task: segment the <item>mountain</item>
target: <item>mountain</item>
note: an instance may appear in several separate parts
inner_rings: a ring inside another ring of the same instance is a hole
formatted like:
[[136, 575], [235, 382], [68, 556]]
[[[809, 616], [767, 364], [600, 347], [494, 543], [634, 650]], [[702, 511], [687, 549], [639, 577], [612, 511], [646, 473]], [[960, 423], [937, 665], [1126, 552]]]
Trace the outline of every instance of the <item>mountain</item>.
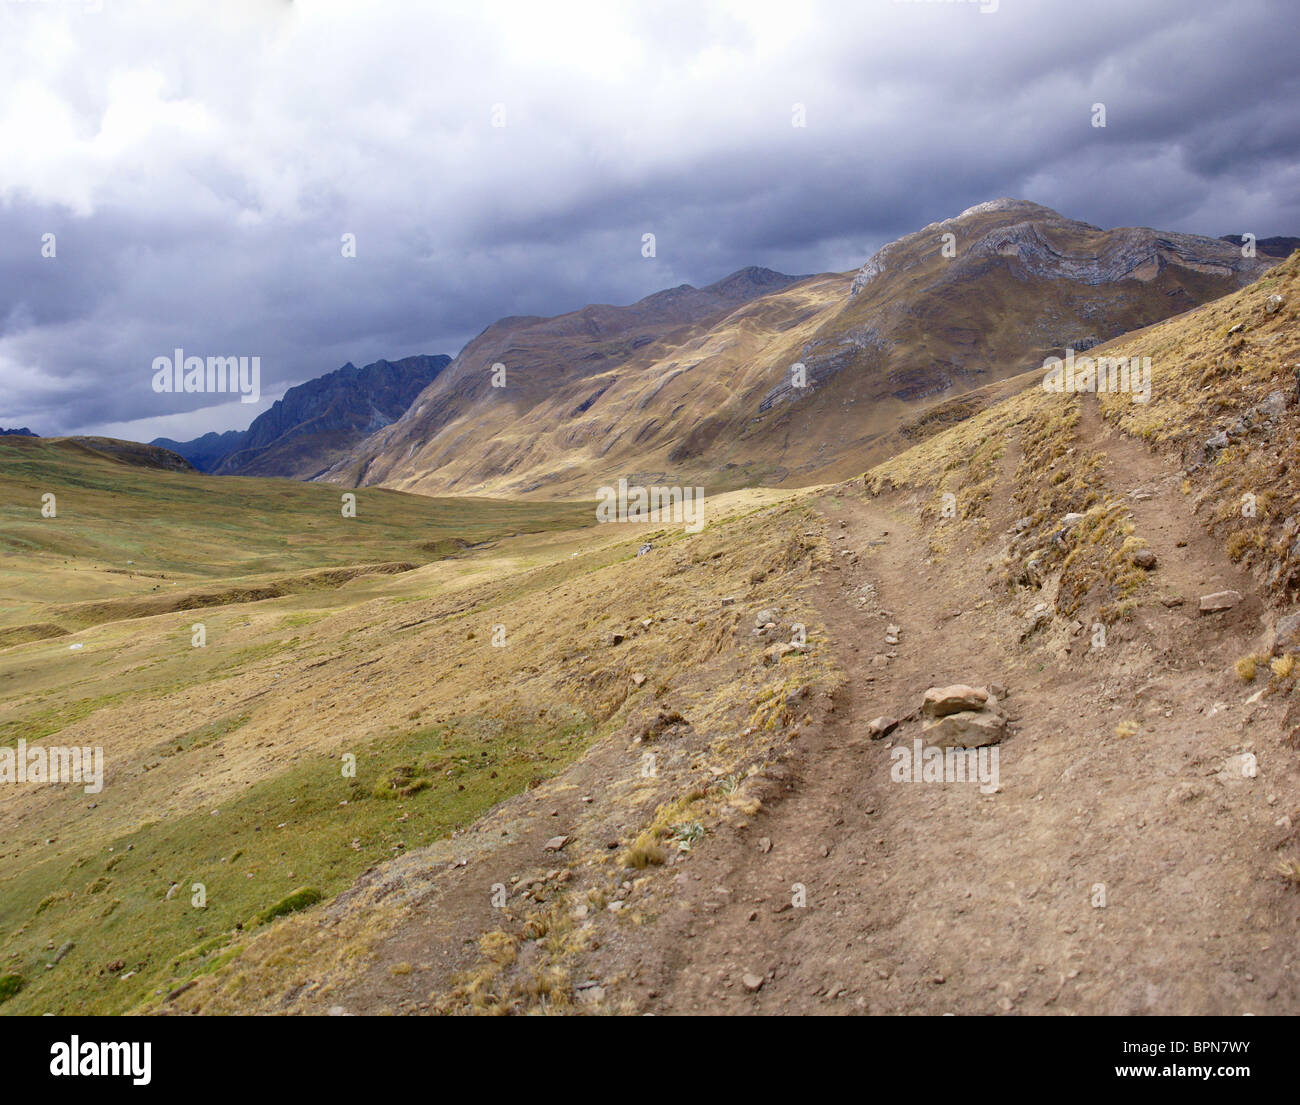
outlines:
[[[626, 308], [599, 306], [550, 319], [504, 318], [471, 342], [402, 418], [370, 438], [322, 478], [348, 486], [379, 485], [431, 493], [585, 496], [622, 475], [635, 482], [703, 485], [711, 492], [753, 483], [795, 486], [845, 477], [898, 450], [901, 430], [936, 405], [1022, 373], [1069, 346], [1080, 351], [1241, 288], [1278, 262], [1270, 257], [1243, 258], [1239, 249], [1219, 239], [1138, 228], [1104, 230], [1027, 201], [999, 198], [887, 244], [855, 272], [797, 279], [748, 269], [706, 289], [674, 288]], [[491, 364], [506, 365], [506, 387], [491, 386]], [[808, 387], [796, 387], [793, 366], [804, 365]]]
[[24, 427], [16, 429], [0, 429], [0, 436], [24, 436], [33, 437], [37, 436], [29, 429]]
[[198, 469], [220, 475], [269, 476], [304, 480], [313, 478], [346, 455], [360, 441], [398, 418], [414, 399], [450, 362], [450, 357], [419, 355], [395, 361], [379, 360], [360, 369], [350, 363], [337, 370], [289, 389], [271, 408], [253, 420], [247, 430], [207, 434], [186, 443], [160, 438], [152, 442], [187, 457]]
[[241, 447], [247, 436], [247, 430], [231, 430], [223, 433], [210, 432], [190, 441], [180, 442], [166, 438], [156, 438], [150, 444], [168, 449], [184, 457], [199, 471], [210, 472], [230, 453]]
[[[700, 289], [686, 284], [651, 295], [629, 306], [593, 305], [556, 317], [519, 316], [500, 319], [471, 341], [402, 418], [364, 443], [354, 456], [338, 464], [323, 478], [348, 485], [381, 483], [421, 490], [433, 483], [460, 491], [475, 490], [505, 475], [502, 485], [527, 492], [546, 479], [546, 454], [558, 453], [566, 465], [588, 411], [598, 406], [601, 421], [615, 415], [616, 404], [600, 398], [650, 356], [679, 347], [708, 333], [731, 313], [755, 301], [799, 287], [810, 278], [787, 275], [752, 266]], [[505, 387], [493, 387], [495, 364], [505, 366]]]

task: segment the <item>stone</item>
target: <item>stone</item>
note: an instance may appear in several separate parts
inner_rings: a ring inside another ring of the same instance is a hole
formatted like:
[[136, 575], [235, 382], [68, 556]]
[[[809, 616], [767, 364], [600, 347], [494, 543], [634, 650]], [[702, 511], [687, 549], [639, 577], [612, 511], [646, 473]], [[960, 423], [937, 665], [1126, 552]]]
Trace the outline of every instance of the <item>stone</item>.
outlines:
[[944, 687], [934, 687], [927, 690], [923, 698], [922, 711], [927, 717], [936, 718], [965, 711], [982, 710], [988, 702], [989, 696], [987, 690], [962, 684], [956, 684]]
[[643, 674], [638, 672], [632, 674], [631, 679], [632, 683], [637, 687], [642, 686], [646, 681], [647, 677]]
[[639, 547], [636, 555], [639, 557], [645, 555], [653, 550], [654, 546], [650, 543], [645, 543]]
[[868, 734], [870, 739], [875, 740], [881, 739], [893, 731], [900, 723], [899, 719], [882, 715], [872, 720], [868, 725]]
[[775, 623], [780, 615], [780, 610], [776, 608], [767, 608], [757, 612], [755, 619], [755, 625], [759, 627], [765, 626], [769, 623]]
[[1154, 551], [1149, 548], [1142, 548], [1137, 550], [1133, 553], [1131, 558], [1133, 565], [1143, 570], [1151, 571], [1157, 566], [1158, 560]]
[[1052, 611], [1048, 606], [1040, 605], [1033, 610], [1027, 618], [1020, 632], [1020, 640], [1024, 641], [1039, 629], [1052, 620]]
[[1205, 448], [1207, 452], [1227, 447], [1231, 443], [1226, 432], [1220, 431], [1208, 438], [1205, 442]]
[[1267, 297], [1264, 308], [1266, 314], [1273, 314], [1280, 310], [1285, 304], [1285, 298], [1278, 294], [1274, 294]]
[[798, 646], [785, 642], [779, 642], [768, 647], [763, 654], [765, 664], [770, 665], [778, 662], [786, 655], [800, 651]]
[[1260, 413], [1269, 418], [1276, 419], [1280, 417], [1285, 413], [1287, 406], [1287, 400], [1284, 392], [1280, 390], [1275, 390], [1264, 399], [1259, 406]]
[[1227, 590], [1201, 596], [1199, 600], [1199, 609], [1201, 613], [1211, 613], [1224, 611], [1232, 608], [1241, 602], [1242, 596], [1237, 590]]
[[1256, 757], [1250, 753], [1238, 753], [1228, 758], [1221, 769], [1216, 774], [1216, 780], [1222, 784], [1230, 786], [1238, 784], [1247, 783], [1257, 777], [1259, 773]]
[[747, 991], [754, 994], [760, 990], [764, 982], [762, 977], [751, 972], [746, 972], [742, 977], [742, 983]]
[[1300, 651], [1300, 612], [1286, 615], [1279, 619], [1274, 628], [1273, 653], [1277, 655], [1290, 651]]
[[945, 748], [950, 747], [973, 748], [999, 743], [1005, 733], [1006, 719], [999, 714], [984, 710], [965, 710], [928, 720], [923, 727], [922, 738], [926, 744]]
[[544, 850], [551, 851], [560, 851], [566, 846], [570, 838], [564, 835], [560, 835], [552, 838], [545, 843]]

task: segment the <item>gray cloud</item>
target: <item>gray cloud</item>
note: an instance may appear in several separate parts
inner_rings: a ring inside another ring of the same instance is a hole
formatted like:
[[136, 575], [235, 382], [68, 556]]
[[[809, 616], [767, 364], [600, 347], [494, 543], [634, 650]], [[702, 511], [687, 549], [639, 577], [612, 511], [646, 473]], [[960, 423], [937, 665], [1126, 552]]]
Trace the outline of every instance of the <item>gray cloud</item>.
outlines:
[[[1204, 233], [1295, 234], [1300, 226], [1300, 80], [1294, 71], [1287, 0], [1237, 0], [1232, 4], [1001, 1], [987, 14], [977, 4], [874, 1], [836, 3], [502, 4], [158, 3], [0, 2], [0, 422], [49, 433], [105, 430], [142, 437], [238, 427], [290, 385], [344, 363], [456, 350], [500, 315], [560, 313], [592, 301], [625, 302], [678, 282], [706, 283], [751, 263], [799, 273], [853, 268], [883, 242], [996, 195], [1020, 195], [1099, 225], [1143, 225]], [[152, 393], [150, 362], [180, 345], [189, 353], [261, 355], [264, 401], [258, 408]], [[358, 257], [341, 257], [341, 234], [357, 235]], [[1093, 103], [1106, 104], [1107, 128], [1089, 125]], [[57, 235], [57, 257], [40, 257], [43, 233]], [[639, 253], [644, 232], [658, 236], [654, 260]], [[807, 127], [791, 126], [794, 104], [804, 104]], [[505, 127], [492, 127], [493, 105], [504, 105]]]

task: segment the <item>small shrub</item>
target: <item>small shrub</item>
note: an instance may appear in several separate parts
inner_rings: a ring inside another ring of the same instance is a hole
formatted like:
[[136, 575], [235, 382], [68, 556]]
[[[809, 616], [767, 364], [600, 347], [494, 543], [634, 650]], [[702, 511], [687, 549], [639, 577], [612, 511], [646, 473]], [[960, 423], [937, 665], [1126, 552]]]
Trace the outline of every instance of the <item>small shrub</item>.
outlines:
[[25, 986], [25, 981], [20, 975], [13, 973], [0, 974], [0, 1005], [17, 994]]
[[305, 887], [296, 890], [279, 902], [258, 914], [256, 920], [258, 924], [264, 924], [282, 916], [305, 909], [321, 901], [323, 896], [317, 888]]
[[623, 855], [622, 862], [624, 867], [640, 870], [653, 865], [662, 865], [666, 860], [665, 854], [656, 837], [653, 833], [647, 832], [641, 834]]

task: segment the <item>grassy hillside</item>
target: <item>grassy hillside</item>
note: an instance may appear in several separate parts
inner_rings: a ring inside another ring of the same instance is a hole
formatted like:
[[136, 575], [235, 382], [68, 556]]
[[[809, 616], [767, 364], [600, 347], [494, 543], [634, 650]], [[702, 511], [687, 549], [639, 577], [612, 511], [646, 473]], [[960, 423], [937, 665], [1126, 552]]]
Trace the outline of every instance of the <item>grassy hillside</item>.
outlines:
[[[340, 518], [338, 488], [176, 474], [126, 465], [84, 448], [37, 441], [5, 452], [0, 479], [15, 520], [4, 527], [6, 612], [68, 633], [0, 647], [0, 742], [103, 747], [106, 777], [100, 794], [63, 784], [7, 786], [0, 807], [0, 978], [4, 1013], [125, 1012], [218, 965], [236, 943], [283, 913], [334, 896], [375, 864], [445, 838], [502, 800], [549, 777], [711, 652], [718, 627], [696, 637], [668, 629], [682, 604], [707, 604], [711, 618], [734, 622], [715, 595], [742, 567], [715, 578], [711, 561], [667, 586], [643, 578], [649, 561], [672, 555], [681, 533], [642, 525], [593, 527], [590, 506], [437, 500], [387, 491], [360, 491], [356, 521]], [[755, 494], [717, 508], [724, 513], [753, 510], [766, 500]], [[57, 494], [58, 518], [39, 518], [40, 494]], [[614, 629], [630, 638], [615, 654], [607, 649]], [[645, 616], [663, 617], [665, 630], [646, 631]], [[658, 547], [653, 557], [635, 556], [647, 537]], [[206, 644], [193, 645], [194, 623], [205, 625]], [[355, 757], [355, 774], [344, 775], [344, 755]]]
[[[0, 629], [0, 645], [23, 639], [19, 626], [44, 626], [27, 632], [29, 638], [107, 620], [210, 602], [186, 599], [199, 585], [221, 580], [224, 586], [314, 569], [383, 563], [421, 564], [506, 535], [577, 528], [594, 521], [591, 507], [578, 504], [530, 504], [477, 499], [435, 499], [372, 488], [356, 493], [356, 518], [344, 518], [339, 488], [284, 480], [205, 477], [193, 472], [172, 472], [126, 461], [73, 441], [9, 437], [0, 440], [0, 499], [4, 512], [0, 532]], [[335, 586], [346, 580], [319, 577], [288, 589]], [[55, 495], [56, 517], [42, 517], [44, 495]], [[118, 605], [78, 610], [76, 604], [107, 603]]]
[[[1296, 397], [1296, 360], [1300, 355], [1300, 253], [1248, 287], [1185, 314], [1088, 350], [1089, 357], [1151, 358], [1151, 401], [1138, 404], [1129, 393], [1062, 395], [1043, 391], [1041, 371], [1025, 374], [1025, 391], [871, 469], [864, 481], [874, 495], [898, 488], [914, 490], [921, 515], [934, 524], [930, 550], [936, 558], [995, 536], [995, 522], [1023, 521], [1002, 556], [991, 556], [989, 567], [1008, 588], [1041, 586], [1046, 577], [1061, 571], [1052, 602], [1060, 613], [1083, 617], [1084, 604], [1106, 623], [1128, 613], [1128, 600], [1148, 579], [1131, 561], [1141, 541], [1134, 537], [1129, 501], [1101, 493], [1097, 476], [1107, 459], [1105, 446], [1080, 443], [1084, 420], [1095, 417], [1178, 458], [1185, 475], [1182, 491], [1234, 561], [1248, 566], [1273, 597], [1294, 603], [1300, 590], [1300, 496], [1294, 477], [1300, 458], [1287, 414]], [[994, 483], [1004, 469], [1012, 475], [1014, 518], [995, 518], [987, 508]], [[1062, 518], [1074, 511], [1086, 515], [1080, 526], [1062, 534]], [[948, 494], [956, 525], [940, 525]], [[1144, 472], [1136, 470], [1130, 480], [1140, 484]]]

